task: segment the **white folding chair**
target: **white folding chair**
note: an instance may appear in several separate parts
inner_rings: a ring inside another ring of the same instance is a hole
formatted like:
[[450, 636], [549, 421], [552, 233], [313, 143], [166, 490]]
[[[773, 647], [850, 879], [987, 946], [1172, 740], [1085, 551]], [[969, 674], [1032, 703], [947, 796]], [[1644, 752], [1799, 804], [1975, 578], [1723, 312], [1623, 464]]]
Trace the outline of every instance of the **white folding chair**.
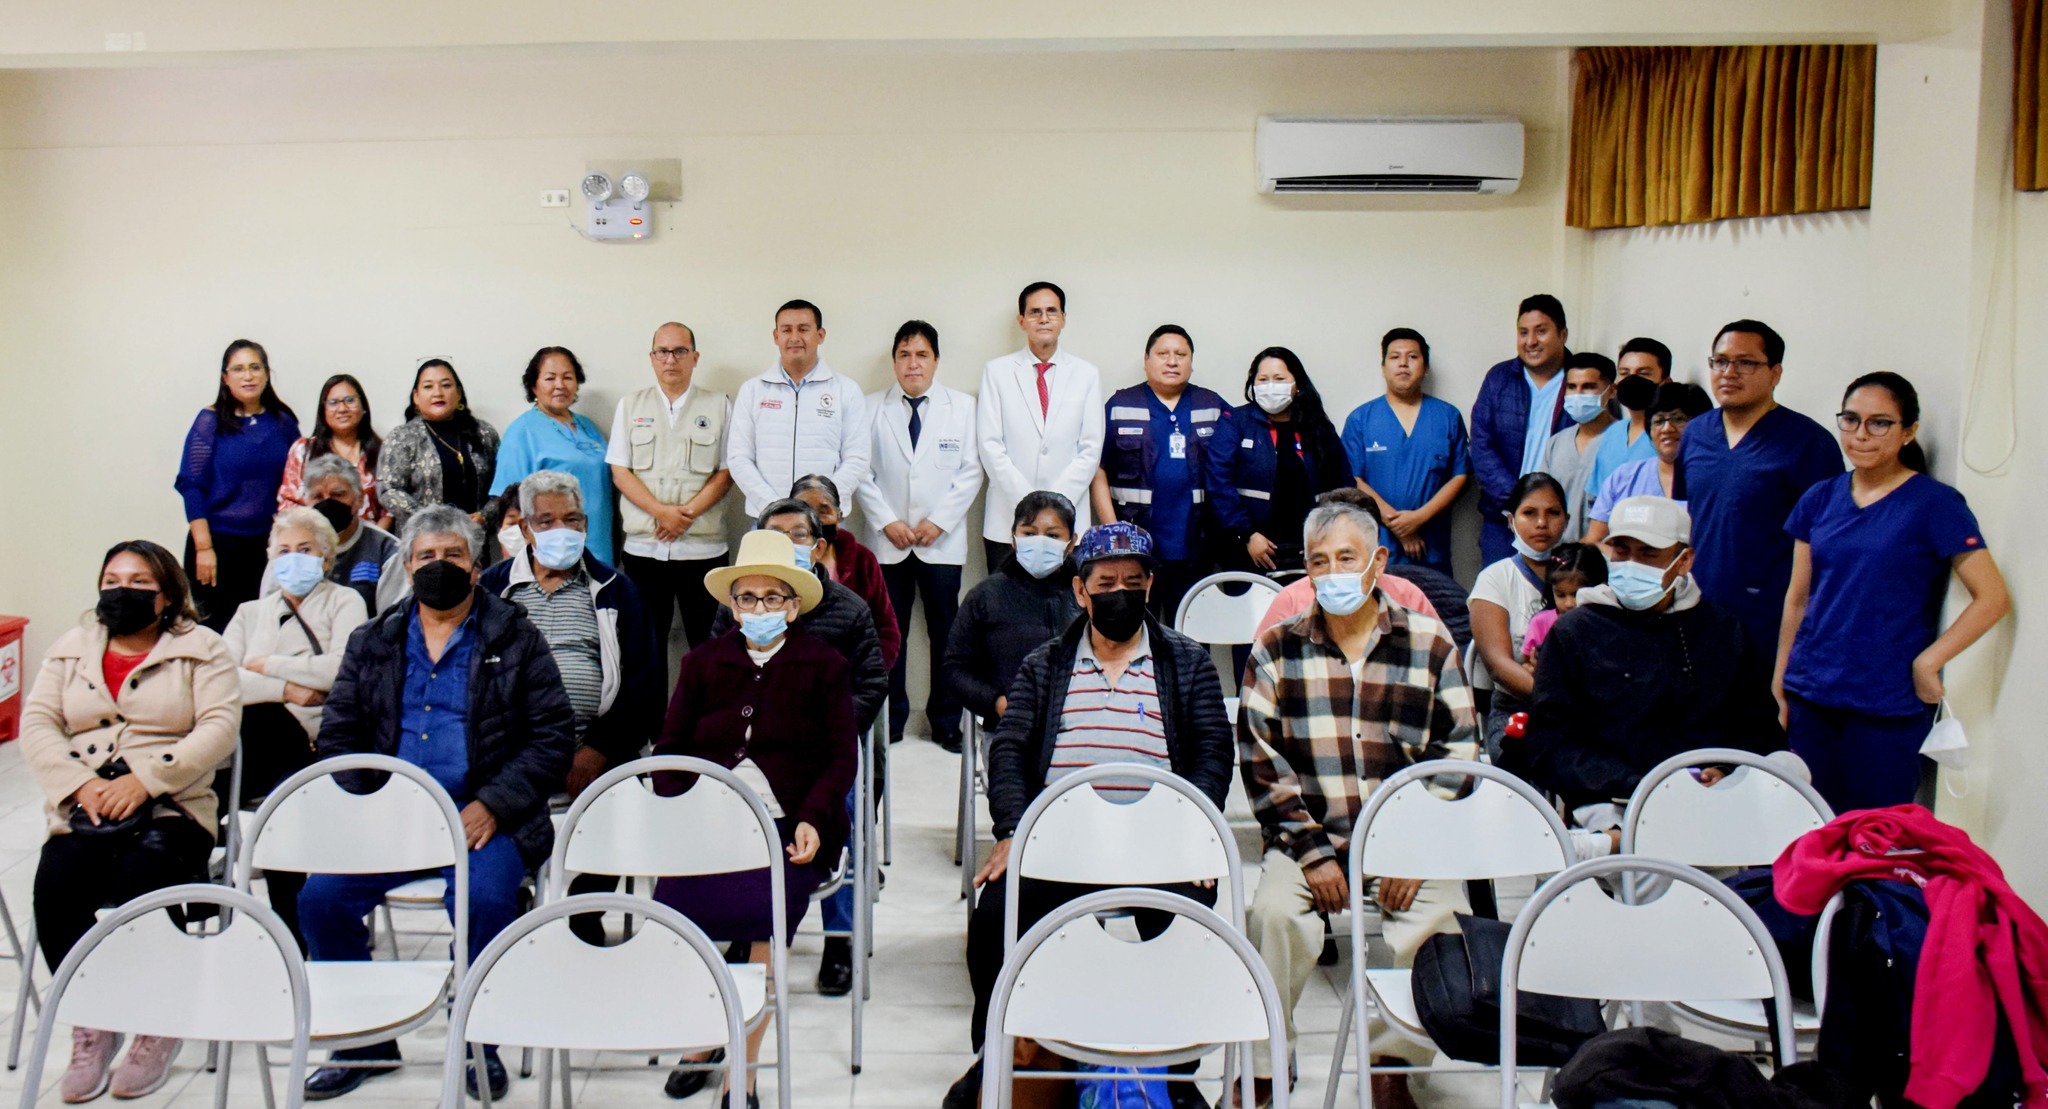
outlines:
[[[1416, 1014], [1410, 968], [1369, 968], [1366, 933], [1355, 923], [1364, 919], [1367, 876], [1472, 881], [1554, 874], [1574, 864], [1574, 854], [1566, 827], [1541, 794], [1517, 776], [1491, 765], [1461, 760], [1437, 760], [1413, 765], [1384, 780], [1361, 811], [1350, 841], [1348, 873], [1352, 970], [1349, 996], [1344, 1007], [1324, 1094], [1324, 1109], [1333, 1108], [1342, 1075], [1356, 1074], [1360, 1109], [1371, 1106], [1370, 1077], [1374, 1073], [1481, 1072], [1492, 1069], [1481, 1064], [1434, 1064], [1430, 1066], [1374, 1067], [1370, 1059], [1366, 1004], [1368, 997], [1395, 1032], [1422, 1046], [1433, 1044]], [[1431, 787], [1470, 780], [1472, 789], [1454, 800], [1439, 796]], [[1343, 1068], [1347, 1039], [1355, 1055], [1355, 1071]]]
[[[547, 1057], [572, 1050], [652, 1052], [724, 1046], [730, 1089], [746, 1089], [746, 1010], [761, 1005], [760, 981], [743, 988], [716, 947], [697, 926], [670, 907], [645, 899], [616, 894], [587, 894], [562, 898], [535, 908], [502, 931], [476, 959], [459, 988], [451, 1015], [441, 1103], [444, 1109], [463, 1109], [462, 1056], [467, 1042], [513, 1044], [544, 1049]], [[650, 923], [614, 947], [593, 947], [571, 933], [567, 918], [576, 913], [620, 911]], [[569, 1067], [561, 1070], [562, 1109], [573, 1106]]]
[[[58, 965], [40, 1021], [21, 1092], [21, 1109], [34, 1109], [45, 1060], [58, 1022], [116, 1032], [226, 1043], [231, 1047], [219, 1070], [217, 1097], [224, 1097], [234, 1042], [258, 1044], [259, 1060], [266, 1044], [290, 1045], [288, 1109], [300, 1109], [311, 1028], [308, 976], [294, 938], [270, 908], [245, 892], [218, 885], [194, 883], [163, 888], [132, 900], [97, 922]], [[192, 905], [212, 905], [223, 911], [221, 930], [195, 936], [172, 923], [163, 909]], [[265, 1104], [274, 1109], [275, 1099], [267, 1066], [263, 1068]]]
[[[1021, 882], [1026, 879], [1105, 887], [1160, 886], [1213, 880], [1219, 892], [1219, 912], [1239, 934], [1243, 934], [1245, 905], [1241, 859], [1221, 813], [1194, 785], [1169, 771], [1135, 764], [1099, 764], [1070, 773], [1043, 789], [1021, 817], [1013, 837], [1005, 884], [1004, 950], [1007, 958], [1017, 947]], [[1124, 804], [1107, 799], [1097, 787], [1103, 783], [1127, 784], [1144, 783], [1145, 794]], [[1225, 1089], [1237, 1070], [1234, 1052], [1226, 1058]]]
[[[468, 965], [468, 849], [459, 813], [447, 792], [423, 768], [396, 758], [371, 753], [326, 758], [289, 776], [274, 789], [249, 822], [235, 870], [235, 887], [247, 893], [257, 870], [295, 871], [311, 874], [382, 874], [454, 868], [453, 960], [312, 961], [305, 964], [312, 997], [312, 1043], [317, 1048], [346, 1049], [389, 1041], [426, 1024], [443, 1008], [446, 997]], [[384, 773], [388, 779], [373, 792], [357, 794], [344, 791], [334, 775], [352, 771]], [[481, 1082], [480, 1091], [489, 1109], [489, 1082]]]
[[972, 911], [972, 882], [978, 862], [977, 796], [986, 793], [987, 736], [977, 715], [966, 713], [968, 722], [962, 740], [959, 792], [953, 864], [961, 868], [960, 896], [966, 903], [970, 919]]
[[[1219, 1046], [1266, 1040], [1277, 1059], [1286, 1055], [1286, 1032], [1277, 989], [1255, 949], [1233, 922], [1192, 900], [1162, 890], [1109, 889], [1074, 900], [1034, 925], [1008, 952], [990, 1001], [988, 1036], [983, 1055], [983, 1109], [1005, 1109], [1011, 1096], [1013, 1038], [1028, 1037], [1064, 1056], [1111, 1067], [1153, 1066], [1196, 1059]], [[1132, 944], [1107, 933], [1096, 916], [1126, 910], [1158, 910], [1175, 916], [1164, 932], [1150, 940]], [[1288, 1109], [1286, 1083], [1275, 1083], [1273, 1109]], [[1252, 1105], [1248, 1067], [1242, 1096]], [[1194, 1077], [1168, 1074], [1158, 1080], [1192, 1081]]]
[[[848, 931], [824, 930], [827, 938], [847, 938], [852, 954], [850, 1070], [859, 1075], [863, 1066], [864, 1006], [871, 994], [870, 959], [874, 951], [873, 910], [879, 879], [879, 866], [887, 860], [885, 848], [879, 861], [873, 848], [876, 841], [875, 797], [877, 764], [882, 762], [886, 776], [886, 735], [878, 718], [875, 729], [868, 737], [871, 746], [858, 750], [853, 823], [848, 846], [843, 850], [831, 878], [812, 893], [810, 901], [819, 905], [850, 885], [855, 906]], [[870, 757], [878, 752], [883, 758]]]
[[[1687, 865], [1648, 857], [1623, 855], [1579, 863], [1541, 885], [1511, 927], [1500, 978], [1501, 1109], [1519, 1109], [1516, 1067], [1518, 996], [1524, 990], [1558, 996], [1607, 1000], [1771, 999], [1777, 1015], [1776, 1062], [1782, 1068], [1795, 1058], [1792, 1001], [1786, 972], [1771, 936], [1752, 910], [1722, 883]], [[1671, 883], [1656, 900], [1630, 905], [1610, 897], [1599, 885], [1600, 878], [1633, 874], [1668, 878]]]
[[[548, 863], [547, 905], [564, 900], [570, 872], [624, 876], [684, 877], [767, 869], [770, 877], [771, 924], [770, 967], [746, 964], [729, 968], [746, 1031], [773, 1015], [777, 1062], [757, 1067], [776, 1070], [780, 1109], [789, 1109], [791, 1096], [786, 964], [783, 853], [779, 832], [761, 799], [731, 771], [707, 760], [683, 756], [652, 756], [619, 765], [599, 777], [569, 806]], [[659, 796], [642, 776], [662, 772], [698, 775], [693, 787], [674, 797]], [[541, 1053], [541, 1105], [546, 1109], [553, 1052]], [[739, 1054], [727, 1058], [745, 1063], [744, 1044]], [[718, 1064], [682, 1064], [709, 1070]]]
[[[1265, 575], [1239, 571], [1227, 571], [1210, 575], [1195, 583], [1181, 601], [1174, 620], [1175, 630], [1200, 643], [1211, 646], [1248, 644], [1254, 641], [1257, 626], [1284, 587]], [[1240, 584], [1249, 587], [1235, 597], [1225, 591], [1222, 586]]]
[[[1736, 749], [1712, 748], [1686, 752], [1665, 760], [1644, 776], [1630, 799], [1622, 827], [1622, 852], [1665, 859], [1701, 868], [1762, 866], [1773, 863], [1793, 841], [1835, 819], [1831, 807], [1809, 784], [1762, 756]], [[1750, 1037], [1760, 1043], [1769, 1036], [1764, 1006], [1753, 1000], [1718, 999], [1673, 1004], [1674, 1013], [1703, 1026]], [[1819, 1005], [1795, 1004], [1794, 1026], [1800, 1037], [1817, 1038], [1820, 1025]], [[1709, 787], [1688, 771], [1705, 766], [1733, 766], [1733, 773]], [[1813, 971], [1816, 994], [1824, 989], [1826, 944], [1816, 943]], [[1828, 904], [1820, 927], [1825, 934], [1842, 902], [1839, 892]]]

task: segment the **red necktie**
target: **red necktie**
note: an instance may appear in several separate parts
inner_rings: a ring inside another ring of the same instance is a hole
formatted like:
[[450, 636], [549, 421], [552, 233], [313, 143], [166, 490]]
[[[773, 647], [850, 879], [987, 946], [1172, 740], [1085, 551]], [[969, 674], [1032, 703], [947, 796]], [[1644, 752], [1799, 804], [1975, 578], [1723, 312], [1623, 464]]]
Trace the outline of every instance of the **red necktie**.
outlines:
[[1048, 362], [1039, 362], [1035, 364], [1037, 372], [1037, 391], [1041, 406], [1041, 417], [1049, 417], [1049, 394], [1046, 377], [1053, 364]]

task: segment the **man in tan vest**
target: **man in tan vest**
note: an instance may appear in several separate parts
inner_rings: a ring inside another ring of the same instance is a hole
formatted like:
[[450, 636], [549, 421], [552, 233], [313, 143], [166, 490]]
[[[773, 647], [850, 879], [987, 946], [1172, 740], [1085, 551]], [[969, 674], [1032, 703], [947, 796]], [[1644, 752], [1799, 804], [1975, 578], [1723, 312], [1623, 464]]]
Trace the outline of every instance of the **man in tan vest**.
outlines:
[[607, 456], [614, 483], [621, 495], [619, 509], [626, 541], [620, 567], [639, 589], [649, 609], [657, 639], [666, 649], [674, 611], [680, 603], [685, 635], [692, 646], [707, 640], [717, 605], [701, 587], [705, 573], [726, 563], [728, 550], [720, 502], [733, 484], [724, 458], [731, 403], [725, 395], [691, 386], [699, 355], [691, 328], [669, 321], [655, 331], [650, 357], [657, 384], [623, 398], [616, 409]]

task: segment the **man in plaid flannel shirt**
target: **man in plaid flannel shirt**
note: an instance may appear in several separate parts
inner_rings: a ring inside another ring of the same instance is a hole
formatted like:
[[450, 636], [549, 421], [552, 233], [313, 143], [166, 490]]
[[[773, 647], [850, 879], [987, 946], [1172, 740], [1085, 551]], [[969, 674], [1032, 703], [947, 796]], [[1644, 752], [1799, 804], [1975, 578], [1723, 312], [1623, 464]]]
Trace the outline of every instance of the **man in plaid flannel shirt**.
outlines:
[[[1317, 589], [1315, 608], [1262, 634], [1252, 652], [1240, 693], [1238, 730], [1242, 778], [1265, 839], [1264, 869], [1247, 917], [1250, 937], [1279, 985], [1292, 1039], [1292, 1011], [1323, 947], [1323, 914], [1348, 908], [1347, 851], [1353, 822], [1382, 779], [1422, 760], [1476, 757], [1476, 730], [1472, 699], [1456, 645], [1445, 624], [1388, 601], [1375, 584], [1389, 554], [1378, 542], [1380, 521], [1373, 505], [1326, 502], [1311, 512], [1304, 527], [1307, 570]], [[1388, 875], [1372, 878], [1387, 943], [1405, 966], [1428, 935], [1455, 930], [1454, 912], [1469, 911], [1462, 883]], [[1375, 1017], [1374, 1054], [1393, 1063], [1427, 1062], [1432, 1053], [1379, 1027]], [[1410, 1105], [1404, 1076], [1374, 1076], [1376, 1105]], [[1261, 1048], [1253, 1061], [1263, 1104], [1273, 1073], [1273, 1062]]]

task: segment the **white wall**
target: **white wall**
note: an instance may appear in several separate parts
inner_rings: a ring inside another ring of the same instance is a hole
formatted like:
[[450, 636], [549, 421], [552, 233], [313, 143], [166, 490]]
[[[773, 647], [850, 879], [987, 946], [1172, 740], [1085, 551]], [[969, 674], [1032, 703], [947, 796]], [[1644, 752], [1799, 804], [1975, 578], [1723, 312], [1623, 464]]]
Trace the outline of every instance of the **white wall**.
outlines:
[[[365, 379], [381, 426], [396, 422], [417, 359], [447, 355], [464, 373], [481, 414], [501, 426], [523, 408], [517, 376], [531, 350], [555, 342], [575, 348], [592, 373], [582, 408], [607, 420], [616, 398], [646, 382], [649, 330], [671, 316], [697, 327], [706, 383], [727, 391], [771, 363], [771, 310], [792, 295], [820, 302], [828, 323], [827, 359], [875, 388], [887, 381], [886, 341], [906, 317], [931, 319], [944, 335], [943, 381], [973, 390], [982, 361], [1021, 345], [1013, 324], [1015, 290], [1041, 276], [1063, 282], [1071, 297], [1070, 347], [1102, 365], [1112, 386], [1136, 381], [1143, 336], [1169, 319], [1188, 326], [1198, 342], [1198, 380], [1235, 396], [1251, 353], [1272, 342], [1296, 347], [1340, 414], [1379, 390], [1376, 337], [1394, 324], [1421, 327], [1437, 346], [1437, 390], [1465, 406], [1485, 366], [1510, 352], [1513, 302], [1560, 279], [1564, 55], [1551, 50], [1340, 55], [1199, 52], [1043, 55], [725, 51], [446, 64], [328, 65], [0, 73], [0, 375], [9, 403], [0, 406], [0, 519], [0, 611], [32, 616], [31, 656], [90, 604], [97, 557], [111, 541], [138, 535], [177, 545], [183, 521], [171, 483], [191, 416], [213, 396], [221, 347], [244, 334], [269, 345], [282, 394], [307, 417], [323, 377], [346, 370]], [[1528, 183], [1514, 197], [1368, 200], [1263, 199], [1253, 190], [1251, 125], [1262, 111], [1513, 112], [1531, 124]], [[681, 157], [685, 194], [647, 244], [592, 244], [538, 204], [539, 189], [574, 186], [588, 157]]]

